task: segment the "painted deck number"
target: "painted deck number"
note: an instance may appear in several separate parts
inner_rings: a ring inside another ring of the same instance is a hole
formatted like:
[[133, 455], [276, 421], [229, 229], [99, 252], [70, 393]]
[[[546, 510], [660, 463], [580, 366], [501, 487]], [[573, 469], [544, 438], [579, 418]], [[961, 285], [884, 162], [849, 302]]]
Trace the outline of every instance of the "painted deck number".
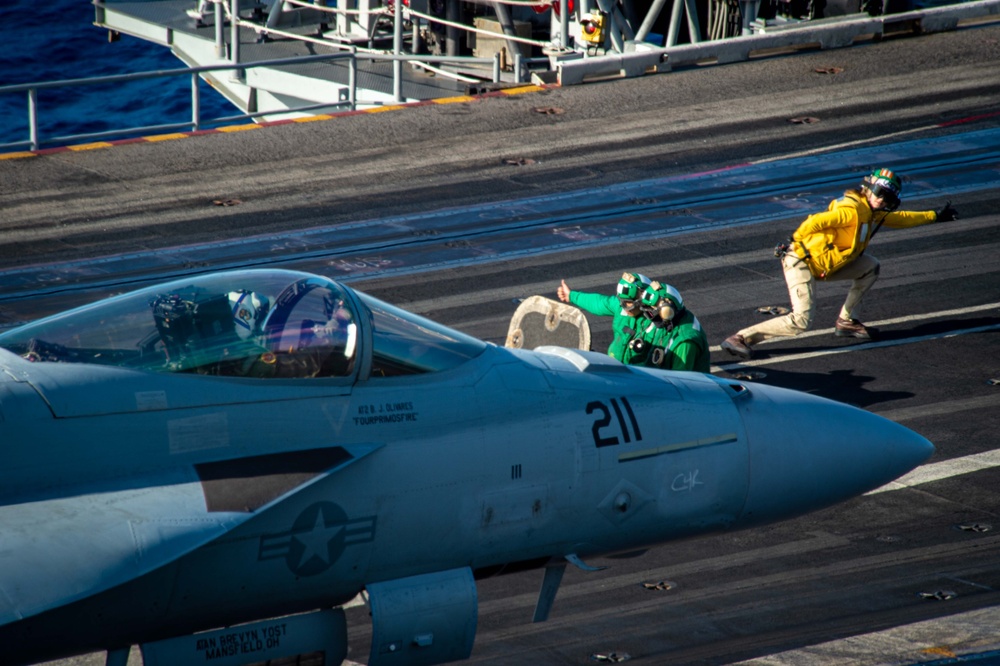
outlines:
[[[598, 416], [592, 426], [592, 433], [596, 447], [612, 446], [620, 444], [619, 433], [626, 444], [631, 443], [633, 436], [636, 442], [641, 441], [642, 437], [636, 417], [626, 397], [610, 399], [611, 409], [602, 401], [593, 401], [587, 404], [585, 412], [589, 415], [597, 412]], [[628, 417], [628, 424], [625, 418], [626, 413]], [[612, 410], [614, 414], [614, 419], [612, 417]], [[612, 424], [615, 420], [617, 425]]]

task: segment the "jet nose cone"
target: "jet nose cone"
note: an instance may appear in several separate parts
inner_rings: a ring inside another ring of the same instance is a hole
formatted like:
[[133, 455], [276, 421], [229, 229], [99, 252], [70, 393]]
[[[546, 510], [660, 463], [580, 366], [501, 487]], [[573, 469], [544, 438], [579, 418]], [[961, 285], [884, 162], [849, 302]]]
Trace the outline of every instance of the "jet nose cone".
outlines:
[[894, 448], [890, 473], [893, 479], [900, 477], [922, 464], [932, 456], [936, 450], [933, 444], [927, 439], [915, 432], [892, 422], [887, 421], [896, 427], [897, 431], [893, 440]]
[[743, 518], [752, 522], [768, 521], [799, 514], [834, 504], [877, 488], [907, 473], [928, 459], [934, 453], [934, 447], [926, 438], [892, 421], [854, 407], [806, 394], [765, 386], [753, 386], [750, 398], [741, 409], [748, 436], [750, 452], [750, 488]]

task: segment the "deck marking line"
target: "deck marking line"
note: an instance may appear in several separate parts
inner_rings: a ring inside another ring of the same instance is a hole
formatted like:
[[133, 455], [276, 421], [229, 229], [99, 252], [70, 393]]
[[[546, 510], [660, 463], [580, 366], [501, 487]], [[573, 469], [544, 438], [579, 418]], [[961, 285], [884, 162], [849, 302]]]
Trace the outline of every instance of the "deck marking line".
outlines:
[[[480, 98], [510, 96], [543, 91], [556, 86], [530, 84], [507, 89], [487, 92], [471, 96], [460, 96], [381, 106], [369, 109], [351, 110], [330, 114], [319, 114], [303, 118], [287, 119], [240, 125], [223, 126], [211, 129], [197, 130], [166, 135], [155, 135], [87, 144], [62, 146], [29, 151], [20, 151], [8, 153], [0, 152], [0, 160], [25, 158], [66, 152], [109, 148], [120, 145], [127, 145], [135, 143], [165, 141], [167, 136], [172, 139], [179, 138], [187, 138], [216, 133], [226, 133], [258, 128], [352, 116], [364, 113], [376, 113], [410, 107], [475, 101]], [[127, 127], [123, 133], [128, 131]]]
[[140, 141], [151, 142], [159, 142], [180, 139], [188, 137], [185, 133], [170, 133], [168, 134], [154, 135], [141, 137]]
[[113, 144], [106, 142], [95, 142], [91, 143], [69, 146], [68, 150], [76, 152], [77, 151], [84, 151], [107, 148], [112, 146]]
[[746, 367], [767, 366], [787, 362], [862, 351], [873, 349], [899, 346], [933, 340], [944, 339], [963, 335], [1000, 330], [1000, 324], [996, 324], [966, 329], [962, 329], [898, 340], [865, 343], [844, 347], [778, 357], [771, 359], [763, 359], [738, 362], [724, 365], [712, 366], [712, 372], [719, 371], [731, 371]]
[[951, 121], [943, 122], [896, 132], [869, 139], [861, 139], [827, 146], [809, 150], [796, 152], [755, 161], [751, 164], [763, 164], [785, 159], [811, 156], [834, 150], [838, 150], [871, 143], [876, 139], [880, 141], [887, 138], [896, 138], [941, 128], [988, 119], [1000, 115], [1000, 111], [992, 113], [981, 114]]
[[[994, 302], [980, 305], [920, 314], [910, 315], [871, 322], [868, 326], [875, 327], [881, 327], [917, 321], [923, 322], [929, 319], [952, 317], [995, 309], [1000, 310], [1000, 302]], [[802, 339], [829, 335], [835, 333], [835, 328], [829, 328], [809, 330], [796, 336], [779, 337], [766, 340], [756, 344], [755, 347], [789, 341], [793, 339]], [[711, 346], [710, 351], [721, 351], [721, 345]]]
[[909, 473], [892, 482], [865, 494], [869, 495], [910, 488], [924, 484], [970, 473], [982, 471], [1000, 466], [1000, 448], [988, 451], [921, 466]]
[[[711, 372], [737, 370], [741, 368], [771, 365], [787, 362], [873, 349], [897, 346], [932, 340], [943, 339], [961, 335], [992, 331], [1000, 329], [1000, 324], [993, 324], [973, 328], [944, 331], [940, 333], [895, 340], [876, 341], [817, 351], [786, 355], [765, 359], [735, 361], [731, 363], [712, 366]], [[833, 334], [834, 329], [824, 329], [811, 335]], [[975, 310], [984, 310], [996, 307], [996, 304], [987, 306], [975, 306]], [[800, 338], [809, 333], [798, 336], [790, 336], [780, 340], [788, 340], [794, 338]], [[721, 347], [713, 346], [710, 351], [721, 351]], [[937, 316], [932, 313], [921, 318]]]
[[951, 400], [930, 404], [888, 410], [884, 412], [875, 412], [882, 416], [898, 423], [909, 419], [950, 414], [962, 411], [977, 410], [986, 410], [1000, 408], [1000, 393], [992, 395], [987, 395], [957, 400]]

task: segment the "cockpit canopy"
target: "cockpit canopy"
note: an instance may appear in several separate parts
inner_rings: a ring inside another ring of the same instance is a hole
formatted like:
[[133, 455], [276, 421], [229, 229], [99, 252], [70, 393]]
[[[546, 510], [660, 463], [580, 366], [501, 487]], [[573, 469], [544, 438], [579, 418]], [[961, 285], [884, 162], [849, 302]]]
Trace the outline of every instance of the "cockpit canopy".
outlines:
[[355, 376], [363, 350], [364, 332], [371, 326], [372, 351], [371, 378], [439, 371], [454, 367], [484, 351], [485, 343], [330, 280], [306, 273], [280, 270], [242, 270], [187, 278], [125, 294], [37, 321], [0, 334], [0, 346], [34, 362], [64, 362], [122, 366], [156, 372], [183, 372], [209, 375], [266, 378], [346, 377]]

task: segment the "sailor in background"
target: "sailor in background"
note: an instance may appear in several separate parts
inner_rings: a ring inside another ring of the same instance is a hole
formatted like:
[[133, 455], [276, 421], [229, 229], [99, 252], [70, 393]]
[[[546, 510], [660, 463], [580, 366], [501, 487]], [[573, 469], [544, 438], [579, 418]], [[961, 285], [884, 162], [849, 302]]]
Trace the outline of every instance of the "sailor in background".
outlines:
[[697, 317], [686, 308], [679, 292], [672, 286], [653, 281], [641, 295], [641, 308], [647, 323], [641, 333], [649, 348], [646, 365], [672, 370], [694, 371], [708, 373], [710, 369], [710, 358], [709, 347], [705, 333]]
[[877, 280], [880, 268], [879, 260], [864, 251], [882, 225], [894, 228], [905, 228], [958, 219], [956, 210], [948, 203], [939, 211], [897, 211], [902, 185], [900, 178], [888, 168], [879, 168], [867, 175], [858, 188], [846, 191], [844, 196], [831, 202], [827, 211], [809, 216], [796, 230], [787, 244], [780, 244], [775, 249], [775, 255], [781, 259], [785, 278], [791, 299], [792, 311], [788, 314], [739, 331], [722, 342], [720, 346], [731, 354], [747, 359], [752, 357], [752, 346], [769, 338], [798, 335], [809, 329], [815, 318], [815, 280], [852, 280], [852, 284], [835, 325], [835, 335], [869, 340], [873, 334], [857, 317], [859, 305], [866, 292]]
[[575, 291], [571, 290], [563, 279], [557, 290], [557, 295], [560, 301], [574, 305], [585, 311], [598, 316], [612, 316], [613, 340], [607, 352], [610, 356], [626, 364], [642, 364], [645, 360], [642, 339], [638, 332], [644, 324], [639, 301], [644, 288], [650, 283], [650, 278], [638, 273], [624, 273], [618, 283], [615, 295], [608, 295]]

